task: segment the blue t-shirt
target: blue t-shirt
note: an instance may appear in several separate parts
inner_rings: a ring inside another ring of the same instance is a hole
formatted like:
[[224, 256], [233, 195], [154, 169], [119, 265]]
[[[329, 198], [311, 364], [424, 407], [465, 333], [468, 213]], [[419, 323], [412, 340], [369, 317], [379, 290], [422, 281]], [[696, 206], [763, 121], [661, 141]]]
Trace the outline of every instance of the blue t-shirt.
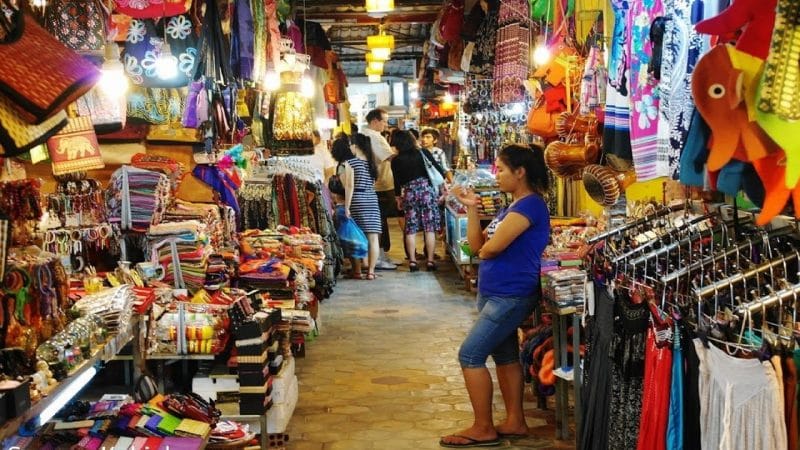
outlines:
[[529, 220], [530, 226], [496, 257], [491, 259], [481, 260], [479, 266], [478, 289], [482, 296], [518, 296], [523, 297], [533, 295], [540, 281], [541, 255], [549, 241], [550, 231], [549, 211], [545, 202], [540, 196], [533, 194], [520, 199], [499, 213], [487, 228], [488, 238], [492, 237], [497, 227], [510, 211], [523, 215]]

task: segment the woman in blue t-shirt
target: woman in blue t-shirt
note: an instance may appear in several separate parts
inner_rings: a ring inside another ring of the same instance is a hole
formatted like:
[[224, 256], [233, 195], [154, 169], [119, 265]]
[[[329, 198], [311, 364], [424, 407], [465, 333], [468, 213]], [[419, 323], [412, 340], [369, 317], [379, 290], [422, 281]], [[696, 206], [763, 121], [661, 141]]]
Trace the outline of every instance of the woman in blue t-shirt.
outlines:
[[[549, 240], [549, 213], [542, 195], [548, 190], [549, 180], [541, 147], [510, 145], [501, 150], [496, 162], [497, 170], [496, 179], [500, 190], [512, 194], [513, 202], [482, 231], [477, 206], [481, 199], [472, 190], [461, 187], [454, 188], [453, 193], [467, 208], [468, 221], [467, 235], [471, 251], [480, 257], [477, 306], [479, 317], [462, 344], [459, 353], [459, 360], [474, 413], [474, 421], [471, 427], [440, 439], [440, 445], [444, 447], [472, 447], [497, 445], [502, 437], [518, 437], [527, 435], [528, 430], [523, 411], [523, 373], [519, 358], [517, 328], [532, 312], [538, 298], [541, 255]], [[486, 364], [489, 354], [494, 358], [498, 381], [506, 409], [506, 420], [495, 426], [492, 415], [493, 384]]]

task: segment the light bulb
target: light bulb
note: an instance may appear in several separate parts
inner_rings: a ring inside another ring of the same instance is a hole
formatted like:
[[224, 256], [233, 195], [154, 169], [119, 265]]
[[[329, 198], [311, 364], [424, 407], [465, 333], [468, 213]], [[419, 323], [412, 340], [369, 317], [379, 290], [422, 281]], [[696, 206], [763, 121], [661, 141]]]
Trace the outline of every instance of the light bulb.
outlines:
[[535, 48], [533, 54], [533, 61], [536, 66], [541, 66], [546, 65], [550, 61], [551, 55], [550, 51], [546, 45], [542, 44], [538, 44]]
[[128, 80], [121, 68], [119, 69], [114, 68], [108, 69], [104, 66], [101, 70], [101, 77], [98, 83], [98, 85], [104, 93], [114, 98], [119, 98], [125, 95], [125, 94], [128, 89]]
[[307, 76], [303, 76], [301, 80], [301, 85], [300, 89], [302, 95], [308, 98], [312, 98], [314, 95], [315, 87], [313, 82], [311, 78]]
[[450, 105], [452, 105], [453, 101], [454, 101], [452, 96], [450, 93], [446, 93], [443, 97], [443, 104]]
[[32, 0], [30, 4], [34, 7], [43, 8], [46, 6], [47, 2], [46, 0]]
[[161, 53], [157, 59], [155, 65], [156, 73], [158, 77], [165, 80], [175, 78], [178, 73], [178, 60], [171, 52], [168, 44], [164, 44]]
[[268, 70], [265, 74], [263, 81], [263, 88], [270, 91], [274, 91], [280, 88], [281, 82], [280, 75], [277, 71], [273, 70]]

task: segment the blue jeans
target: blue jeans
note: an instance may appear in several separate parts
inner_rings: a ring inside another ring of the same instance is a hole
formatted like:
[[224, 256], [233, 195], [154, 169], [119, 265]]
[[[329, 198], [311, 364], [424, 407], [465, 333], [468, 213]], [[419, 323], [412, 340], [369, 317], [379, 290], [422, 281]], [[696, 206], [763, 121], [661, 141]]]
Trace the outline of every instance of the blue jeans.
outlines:
[[512, 297], [484, 296], [478, 293], [477, 306], [480, 315], [459, 349], [459, 361], [462, 368], [484, 368], [489, 355], [493, 357], [496, 365], [505, 365], [519, 362], [519, 345], [517, 333], [518, 326], [531, 315], [535, 304], [535, 297]]

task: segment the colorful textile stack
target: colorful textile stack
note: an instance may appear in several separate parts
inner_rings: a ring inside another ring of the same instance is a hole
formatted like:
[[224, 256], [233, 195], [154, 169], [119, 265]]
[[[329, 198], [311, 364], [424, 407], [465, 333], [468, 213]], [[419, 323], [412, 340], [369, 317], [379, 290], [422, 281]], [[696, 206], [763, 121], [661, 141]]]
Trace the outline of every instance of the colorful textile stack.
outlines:
[[227, 227], [219, 206], [213, 204], [199, 203], [193, 203], [180, 200], [176, 200], [166, 211], [163, 218], [163, 222], [180, 222], [188, 220], [194, 220], [203, 223], [212, 245], [216, 248], [227, 241], [225, 233]]
[[150, 224], [157, 224], [162, 220], [163, 212], [169, 202], [169, 193], [171, 188], [169, 180], [165, 175], [159, 173], [127, 166], [123, 166], [112, 174], [107, 193], [106, 202], [109, 223], [118, 224], [122, 230], [148, 231]]
[[[170, 283], [177, 287], [188, 289], [191, 294], [205, 286], [207, 262], [208, 257], [213, 253], [213, 249], [209, 244], [208, 239], [204, 234], [204, 226], [195, 221], [189, 221], [158, 225], [149, 234], [149, 241], [152, 261], [157, 262], [164, 268], [164, 282]], [[175, 231], [171, 234], [157, 234], [166, 229]]]

